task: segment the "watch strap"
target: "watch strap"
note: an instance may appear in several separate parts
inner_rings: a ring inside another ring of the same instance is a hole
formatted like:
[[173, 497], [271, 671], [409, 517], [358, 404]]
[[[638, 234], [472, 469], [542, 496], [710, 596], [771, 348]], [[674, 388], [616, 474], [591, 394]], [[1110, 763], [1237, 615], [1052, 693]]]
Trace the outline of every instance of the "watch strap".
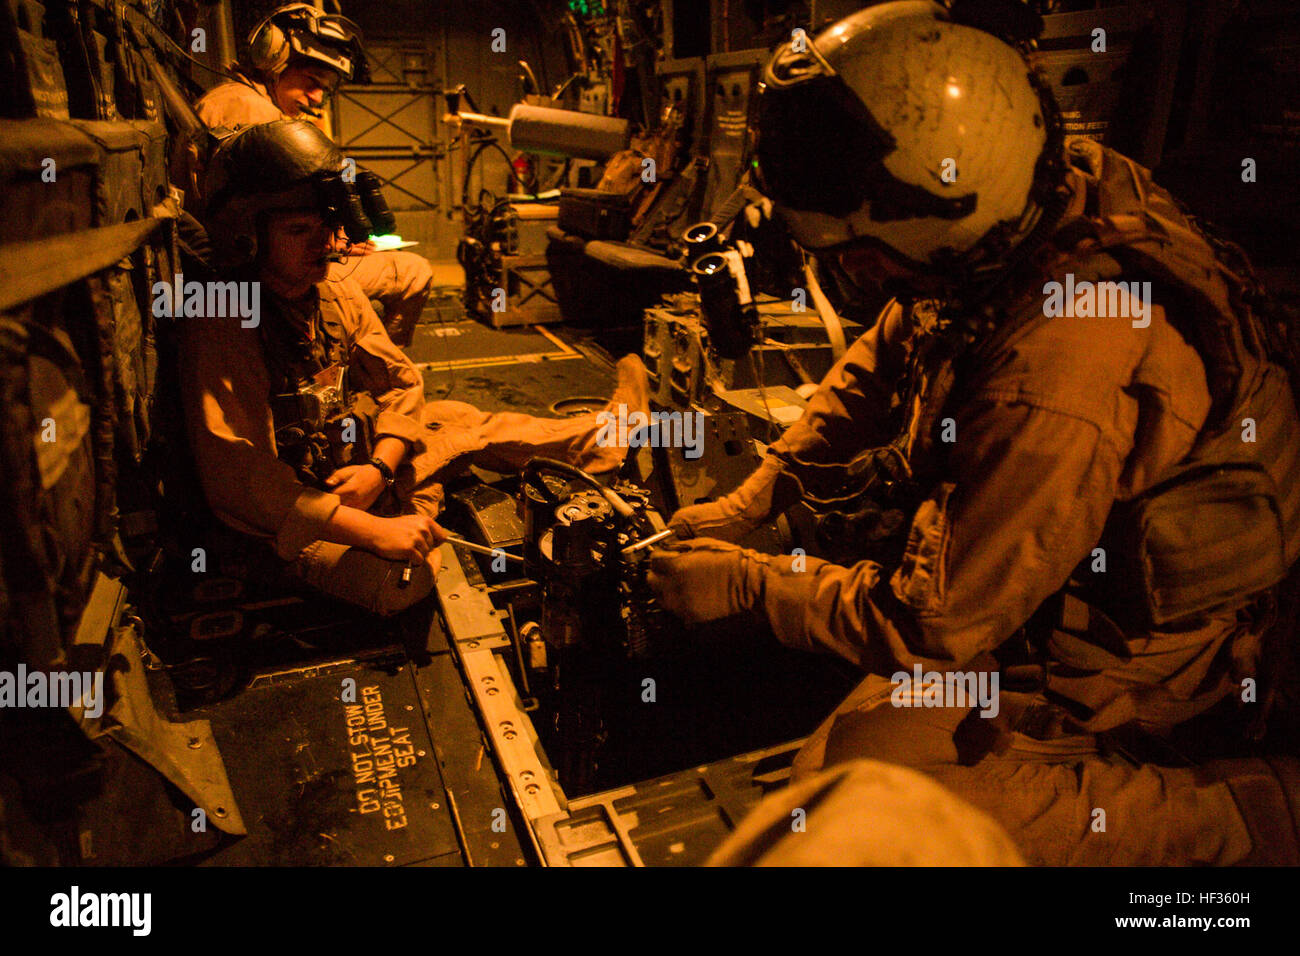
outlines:
[[383, 460], [377, 456], [370, 458], [368, 463], [378, 469], [387, 486], [392, 486], [395, 480], [395, 475], [393, 469]]

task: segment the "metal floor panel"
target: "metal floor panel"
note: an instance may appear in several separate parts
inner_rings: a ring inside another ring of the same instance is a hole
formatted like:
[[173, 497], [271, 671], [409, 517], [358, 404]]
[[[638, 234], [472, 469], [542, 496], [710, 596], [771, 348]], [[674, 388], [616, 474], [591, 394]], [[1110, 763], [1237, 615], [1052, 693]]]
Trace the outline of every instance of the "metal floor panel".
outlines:
[[555, 866], [698, 866], [704, 862], [766, 794], [788, 782], [791, 763], [802, 741], [793, 742], [729, 758], [666, 776], [570, 801], [568, 812], [539, 822], [538, 832], [548, 864]]
[[486, 360], [511, 361], [517, 355], [568, 354], [568, 347], [532, 328], [492, 329], [471, 318], [452, 322], [424, 323], [417, 325], [412, 343], [405, 351], [416, 364], [432, 363], [436, 366], [448, 363], [458, 364]]
[[511, 411], [547, 417], [557, 416], [553, 404], [571, 398], [597, 398], [602, 405], [613, 391], [615, 379], [613, 371], [599, 366], [582, 356], [557, 355], [552, 359], [486, 367], [448, 369], [437, 365], [423, 368], [427, 398], [463, 401], [489, 412]]
[[463, 860], [471, 866], [522, 866], [534, 861], [533, 854], [524, 850], [511, 800], [504, 794], [496, 767], [475, 715], [468, 704], [465, 685], [449, 653], [440, 653], [417, 669], [416, 681], [423, 699], [445, 785], [451, 797], [449, 801], [463, 844]]
[[[410, 865], [460, 852], [460, 845], [411, 665], [398, 656], [389, 663], [351, 661], [291, 671], [258, 680], [235, 698], [191, 714], [209, 718], [250, 834], [213, 855], [207, 862], [224, 865]], [[355, 689], [354, 703], [341, 700], [346, 689]]]

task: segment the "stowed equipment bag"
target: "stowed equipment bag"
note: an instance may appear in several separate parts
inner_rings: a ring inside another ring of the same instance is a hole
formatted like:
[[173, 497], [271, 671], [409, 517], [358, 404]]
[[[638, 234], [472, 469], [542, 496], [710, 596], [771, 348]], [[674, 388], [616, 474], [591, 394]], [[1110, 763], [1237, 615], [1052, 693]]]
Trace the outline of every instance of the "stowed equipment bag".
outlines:
[[6, 624], [2, 646], [37, 667], [50, 668], [63, 661], [64, 645], [70, 642], [94, 580], [97, 492], [90, 403], [94, 401], [71, 343], [64, 335], [32, 319], [30, 308], [0, 317], [0, 399], [6, 414], [0, 417], [0, 596]]

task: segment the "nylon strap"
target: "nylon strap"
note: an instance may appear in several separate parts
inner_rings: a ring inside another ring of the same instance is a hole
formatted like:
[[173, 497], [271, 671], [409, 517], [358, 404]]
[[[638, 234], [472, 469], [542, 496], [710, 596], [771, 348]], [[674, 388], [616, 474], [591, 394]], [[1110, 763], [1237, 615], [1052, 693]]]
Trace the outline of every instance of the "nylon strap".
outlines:
[[0, 311], [5, 311], [110, 267], [135, 251], [165, 219], [154, 217], [111, 226], [62, 234], [51, 237], [0, 246], [4, 253], [0, 258]]

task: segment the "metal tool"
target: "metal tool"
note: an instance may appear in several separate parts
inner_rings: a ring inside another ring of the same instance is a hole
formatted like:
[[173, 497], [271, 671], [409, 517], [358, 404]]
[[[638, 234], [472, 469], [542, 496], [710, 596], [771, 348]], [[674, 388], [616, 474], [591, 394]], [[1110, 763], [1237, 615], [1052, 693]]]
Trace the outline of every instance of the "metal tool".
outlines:
[[501, 549], [495, 549], [470, 542], [456, 535], [450, 535], [445, 539], [454, 544], [464, 547], [469, 550], [493, 557], [502, 556], [509, 560], [520, 562], [524, 561], [523, 557], [512, 554]]
[[621, 554], [626, 555], [651, 546], [675, 534], [675, 529], [670, 528], [656, 533], [649, 536], [621, 549]]

